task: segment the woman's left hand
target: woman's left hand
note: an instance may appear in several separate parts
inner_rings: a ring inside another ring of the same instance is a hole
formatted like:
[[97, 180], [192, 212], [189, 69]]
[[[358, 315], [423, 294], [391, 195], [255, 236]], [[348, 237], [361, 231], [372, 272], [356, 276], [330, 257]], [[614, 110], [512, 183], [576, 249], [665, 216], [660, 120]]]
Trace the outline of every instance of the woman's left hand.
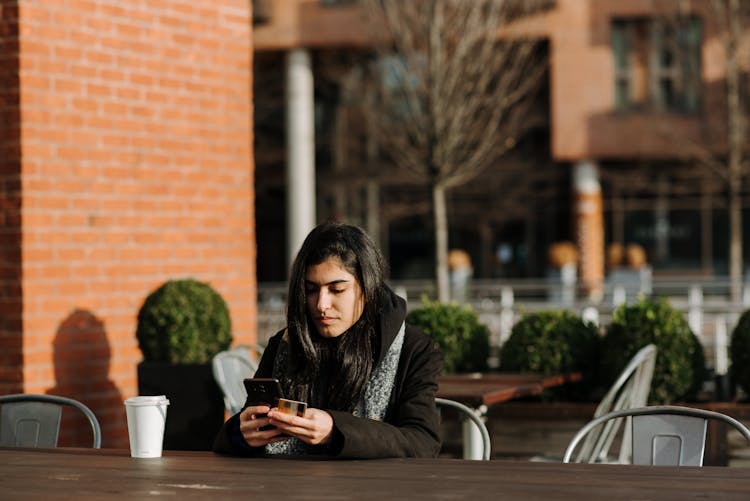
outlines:
[[296, 437], [306, 443], [313, 445], [326, 444], [330, 441], [333, 430], [333, 420], [330, 414], [322, 410], [314, 408], [307, 408], [303, 417], [284, 413], [278, 410], [278, 408], [274, 408], [269, 411], [268, 415], [269, 423], [275, 426], [282, 432], [288, 435]]

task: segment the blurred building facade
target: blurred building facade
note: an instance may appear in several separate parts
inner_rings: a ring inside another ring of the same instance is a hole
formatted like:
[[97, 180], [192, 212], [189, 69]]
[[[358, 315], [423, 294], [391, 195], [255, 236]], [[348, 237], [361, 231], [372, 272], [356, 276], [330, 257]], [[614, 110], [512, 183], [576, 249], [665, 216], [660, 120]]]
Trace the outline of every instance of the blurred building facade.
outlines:
[[[544, 175], [524, 187], [497, 185], [491, 168], [473, 182], [453, 190], [449, 201], [450, 245], [470, 251], [476, 277], [540, 277], [545, 275], [547, 250], [555, 241], [573, 240], [579, 250], [578, 277], [595, 285], [609, 272], [604, 250], [612, 244], [641, 246], [655, 274], [727, 275], [728, 263], [727, 189], [725, 179], [704, 161], [707, 154], [722, 161], [727, 149], [727, 108], [723, 30], [709, 2], [682, 0], [555, 0], [549, 7], [506, 28], [511, 35], [537, 38], [550, 63], [538, 104], [544, 125], [534, 128], [507, 159]], [[378, 237], [391, 263], [394, 279], [427, 278], [432, 272], [431, 224], [427, 190], [368, 155], [367, 123], [355, 108], [361, 97], [347, 93], [346, 79], [353, 64], [369, 50], [369, 35], [376, 27], [353, 1], [277, 0], [262, 2], [262, 16], [255, 15], [256, 176], [259, 282], [285, 280], [287, 261], [277, 250], [289, 217], [285, 207], [289, 150], [284, 122], [289, 96], [284, 93], [284, 78], [291, 70], [290, 53], [303, 53], [308, 59], [312, 81], [308, 96], [312, 99], [315, 161], [315, 220], [336, 217], [363, 225]]]

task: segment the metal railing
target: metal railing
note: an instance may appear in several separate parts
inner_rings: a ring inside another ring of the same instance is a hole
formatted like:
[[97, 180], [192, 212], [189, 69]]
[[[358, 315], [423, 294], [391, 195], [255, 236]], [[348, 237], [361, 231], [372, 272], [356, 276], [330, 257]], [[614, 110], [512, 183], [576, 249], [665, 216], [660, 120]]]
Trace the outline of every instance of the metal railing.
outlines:
[[[635, 302], [640, 294], [653, 299], [665, 298], [672, 307], [683, 312], [687, 321], [704, 346], [708, 366], [720, 374], [726, 373], [728, 338], [742, 312], [750, 307], [750, 282], [745, 284], [741, 301], [730, 300], [730, 282], [728, 278], [651, 279], [647, 280], [608, 280], [599, 299], [594, 302], [580, 283], [563, 283], [559, 280], [547, 279], [522, 279], [518, 280], [476, 279], [471, 282], [466, 292], [466, 303], [476, 311], [481, 322], [488, 326], [491, 334], [490, 344], [498, 349], [509, 336], [513, 325], [526, 313], [545, 310], [570, 310], [603, 327], [608, 325], [616, 308], [621, 304]], [[258, 340], [262, 343], [285, 326], [287, 285], [283, 283], [261, 283], [258, 290]], [[395, 281], [390, 284], [397, 293], [408, 300], [408, 309], [421, 307], [423, 298], [434, 301], [437, 295], [433, 281], [427, 280]]]

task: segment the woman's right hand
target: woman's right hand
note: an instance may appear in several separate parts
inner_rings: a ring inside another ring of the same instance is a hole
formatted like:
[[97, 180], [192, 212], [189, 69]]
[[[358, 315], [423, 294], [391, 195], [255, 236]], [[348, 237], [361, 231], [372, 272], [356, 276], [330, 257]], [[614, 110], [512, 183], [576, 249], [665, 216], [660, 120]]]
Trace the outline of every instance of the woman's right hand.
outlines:
[[289, 437], [282, 435], [278, 428], [273, 428], [266, 430], [259, 429], [269, 424], [266, 415], [271, 408], [265, 404], [260, 406], [251, 406], [244, 409], [240, 414], [240, 431], [245, 441], [252, 447], [259, 447], [267, 444], [283, 440]]

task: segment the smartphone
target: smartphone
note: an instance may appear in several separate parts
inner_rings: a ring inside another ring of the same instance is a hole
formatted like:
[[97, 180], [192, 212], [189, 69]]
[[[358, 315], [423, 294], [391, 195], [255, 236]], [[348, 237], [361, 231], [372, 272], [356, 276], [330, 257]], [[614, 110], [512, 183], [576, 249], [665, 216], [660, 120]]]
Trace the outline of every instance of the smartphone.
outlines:
[[[244, 407], [259, 405], [267, 405], [270, 407], [277, 407], [278, 401], [282, 396], [282, 389], [278, 379], [272, 378], [244, 378], [243, 383], [247, 393], [247, 398]], [[275, 428], [271, 424], [260, 428], [263, 431]], [[260, 417], [265, 417], [265, 413], [257, 416]]]
[[[299, 416], [304, 416], [307, 404], [303, 402], [282, 398], [282, 390], [279, 381], [274, 378], [245, 378], [243, 383], [247, 392], [247, 398], [245, 403], [245, 407], [256, 405], [267, 405], [271, 407], [277, 407], [282, 412]], [[262, 430], [267, 430], [275, 428], [271, 424], [260, 428]], [[264, 415], [260, 415], [257, 417], [264, 417]]]
[[277, 378], [245, 378], [243, 383], [247, 393], [247, 398], [245, 403], [245, 407], [257, 405], [267, 405], [271, 407], [276, 407], [279, 399], [283, 396], [281, 386]]

